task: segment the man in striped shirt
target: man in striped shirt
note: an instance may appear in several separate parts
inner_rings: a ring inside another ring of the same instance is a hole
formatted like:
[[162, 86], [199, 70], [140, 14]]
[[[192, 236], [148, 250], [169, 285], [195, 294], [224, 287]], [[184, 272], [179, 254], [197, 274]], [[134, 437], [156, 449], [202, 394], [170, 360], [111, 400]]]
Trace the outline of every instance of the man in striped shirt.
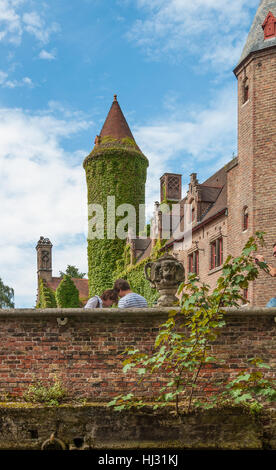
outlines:
[[118, 308], [147, 308], [148, 306], [146, 299], [142, 296], [136, 293], [133, 293], [127, 281], [123, 279], [119, 279], [115, 281], [114, 287], [113, 289], [117, 292], [120, 299], [118, 304]]

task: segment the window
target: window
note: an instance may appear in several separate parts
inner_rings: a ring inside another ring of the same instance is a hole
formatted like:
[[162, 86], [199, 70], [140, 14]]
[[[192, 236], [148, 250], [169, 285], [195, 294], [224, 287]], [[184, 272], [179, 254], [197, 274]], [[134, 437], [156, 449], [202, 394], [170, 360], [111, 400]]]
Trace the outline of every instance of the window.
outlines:
[[248, 288], [244, 289], [243, 290], [243, 296], [245, 300], [244, 299], [243, 304], [246, 304], [248, 300]]
[[249, 82], [248, 78], [245, 78], [244, 82], [243, 80], [243, 103], [246, 103], [248, 101], [249, 97]]
[[211, 252], [210, 269], [213, 269], [222, 265], [223, 263], [223, 241], [222, 237], [218, 239], [211, 243]]
[[246, 231], [248, 229], [249, 223], [249, 216], [248, 207], [245, 207], [243, 210], [243, 231]]
[[199, 251], [194, 251], [193, 253], [188, 256], [188, 267], [189, 273], [194, 273], [198, 275], [199, 273]]

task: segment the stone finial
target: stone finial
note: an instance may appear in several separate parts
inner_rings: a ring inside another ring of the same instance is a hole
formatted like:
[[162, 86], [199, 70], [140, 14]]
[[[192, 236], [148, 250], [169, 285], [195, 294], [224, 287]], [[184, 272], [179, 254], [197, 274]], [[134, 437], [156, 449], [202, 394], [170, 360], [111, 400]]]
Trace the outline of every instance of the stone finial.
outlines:
[[114, 94], [114, 102], [117, 102], [117, 94]]
[[150, 262], [145, 265], [145, 277], [150, 283], [152, 287], [157, 289], [160, 295], [157, 303], [157, 307], [169, 307], [174, 305], [178, 300], [175, 295], [181, 282], [184, 282], [185, 278], [185, 273], [183, 265], [174, 257], [168, 254], [166, 254], [155, 262]]
[[48, 245], [52, 246], [52, 244], [50, 240], [48, 239], [50, 238], [44, 238], [42, 235], [37, 243], [37, 247], [39, 246], [43, 246], [47, 245], [50, 246]]
[[190, 176], [191, 180], [190, 178], [191, 183], [195, 185], [198, 184], [197, 173], [192, 173]]
[[95, 145], [100, 145], [101, 141], [101, 137], [98, 135], [97, 135], [94, 142]]

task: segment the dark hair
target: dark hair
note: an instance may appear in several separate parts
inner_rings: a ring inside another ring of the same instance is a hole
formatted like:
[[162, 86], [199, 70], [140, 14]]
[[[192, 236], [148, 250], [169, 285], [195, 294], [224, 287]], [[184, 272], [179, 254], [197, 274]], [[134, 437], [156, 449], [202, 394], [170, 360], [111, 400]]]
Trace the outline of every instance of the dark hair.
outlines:
[[106, 290], [102, 293], [101, 298], [103, 300], [112, 300], [117, 303], [118, 301], [118, 296], [116, 291], [112, 289], [107, 289], [109, 290]]
[[122, 279], [117, 279], [114, 284], [113, 290], [114, 289], [117, 293], [121, 290], [124, 291], [126, 291], [130, 289], [130, 285], [129, 284], [126, 280]]
[[276, 245], [276, 241], [273, 246], [273, 249]]

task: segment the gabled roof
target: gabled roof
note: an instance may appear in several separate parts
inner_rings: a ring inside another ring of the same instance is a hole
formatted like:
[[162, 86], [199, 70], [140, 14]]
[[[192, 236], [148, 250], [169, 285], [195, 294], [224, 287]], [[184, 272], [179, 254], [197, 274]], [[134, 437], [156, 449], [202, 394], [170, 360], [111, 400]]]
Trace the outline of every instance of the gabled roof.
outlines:
[[258, 8], [245, 45], [240, 59], [237, 65], [238, 66], [250, 53], [269, 48], [276, 45], [276, 37], [264, 39], [264, 35], [263, 24], [269, 12], [276, 16], [276, 0], [262, 0]]
[[101, 138], [107, 137], [111, 137], [117, 139], [122, 139], [128, 137], [134, 140], [134, 138], [126, 120], [123, 113], [117, 100], [117, 95], [114, 95], [114, 100], [112, 104], [109, 112], [105, 122], [102, 128], [100, 135]]

